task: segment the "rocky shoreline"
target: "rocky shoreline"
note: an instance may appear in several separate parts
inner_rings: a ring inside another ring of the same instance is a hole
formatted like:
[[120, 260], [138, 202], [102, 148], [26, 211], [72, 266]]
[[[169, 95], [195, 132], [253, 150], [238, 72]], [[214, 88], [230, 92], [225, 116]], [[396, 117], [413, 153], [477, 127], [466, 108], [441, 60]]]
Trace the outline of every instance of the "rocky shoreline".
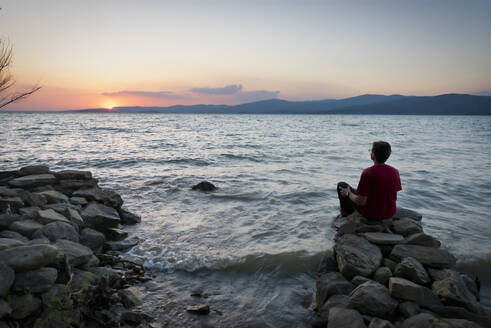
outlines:
[[123, 326], [160, 327], [160, 325], [149, 323], [153, 319], [137, 308], [142, 302], [140, 291], [133, 285], [153, 279], [145, 274], [142, 263], [122, 260], [119, 254], [137, 244], [137, 240], [127, 240], [128, 234], [121, 226], [140, 223], [142, 218], [124, 208], [121, 196], [111, 189], [99, 188], [97, 179], [93, 178], [91, 172], [68, 170], [53, 173], [47, 166], [28, 166], [18, 170], [0, 172], [0, 328], [13, 327], [118, 327]]
[[356, 213], [346, 218], [339, 216], [334, 219], [332, 225], [337, 231], [334, 248], [326, 253], [319, 268], [314, 299], [316, 315], [312, 322], [312, 327], [351, 327], [388, 328], [393, 327], [408, 328], [443, 327], [454, 328], [491, 327], [491, 320], [479, 302], [479, 280], [455, 270], [456, 259], [452, 254], [440, 247], [440, 241], [424, 233], [421, 222], [422, 216], [414, 211], [400, 208], [393, 218], [376, 223], [369, 222]]

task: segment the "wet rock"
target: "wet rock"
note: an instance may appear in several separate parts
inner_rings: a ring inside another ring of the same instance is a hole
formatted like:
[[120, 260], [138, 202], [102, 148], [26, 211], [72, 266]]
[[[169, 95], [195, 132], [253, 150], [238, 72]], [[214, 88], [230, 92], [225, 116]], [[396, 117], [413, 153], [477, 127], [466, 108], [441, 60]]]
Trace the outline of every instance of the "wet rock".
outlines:
[[92, 250], [97, 253], [101, 251], [104, 243], [105, 242], [105, 238], [104, 234], [93, 229], [89, 228], [85, 228], [81, 230], [80, 235], [80, 243], [85, 246], [86, 246]]
[[408, 218], [401, 218], [403, 219], [395, 220], [393, 222], [393, 228], [394, 232], [401, 235], [405, 237], [414, 234], [423, 232], [423, 230], [419, 222], [413, 220]]
[[136, 224], [141, 222], [141, 216], [133, 213], [129, 211], [123, 207], [121, 207], [118, 211], [121, 219], [121, 223], [125, 225], [131, 225]]
[[370, 243], [365, 239], [352, 234], [348, 234], [340, 237], [335, 246], [336, 257], [339, 269], [342, 274], [349, 279], [352, 279], [354, 276], [359, 275], [368, 277], [380, 266], [382, 259], [382, 255], [380, 249], [376, 246]]
[[103, 230], [107, 228], [117, 228], [120, 223], [120, 218], [118, 213], [116, 209], [104, 205], [96, 202], [92, 202], [82, 211], [81, 215], [85, 222], [88, 226], [97, 230]]
[[79, 243], [79, 234], [71, 224], [63, 222], [54, 222], [46, 225], [41, 228], [35, 232], [32, 236], [34, 238], [40, 238], [47, 237], [50, 241], [54, 242], [59, 239], [63, 239], [73, 241], [71, 242]]
[[358, 286], [366, 282], [371, 280], [371, 279], [361, 276], [358, 275], [353, 278], [351, 282], [355, 285]]
[[186, 311], [203, 315], [205, 315], [209, 314], [210, 310], [209, 305], [205, 304], [200, 304], [196, 305], [193, 305], [187, 306]]
[[411, 257], [415, 259], [421, 263], [421, 264], [436, 268], [449, 268], [454, 267], [456, 261], [455, 257], [446, 250], [429, 247], [414, 245], [395, 245], [390, 255], [390, 258], [396, 261], [400, 261], [404, 258]]
[[135, 311], [124, 311], [121, 315], [121, 319], [124, 321], [136, 324], [140, 324], [144, 322], [152, 321], [153, 319], [151, 316], [141, 311], [133, 310]]
[[392, 328], [395, 326], [389, 321], [378, 318], [373, 318], [370, 322], [368, 328]]
[[[477, 301], [480, 301], [479, 288], [481, 288], [477, 285], [479, 284], [479, 280], [476, 278], [477, 279], [472, 279], [469, 275], [465, 274], [460, 274], [461, 277], [467, 288], [475, 297]], [[0, 234], [1, 236], [1, 232]]]
[[477, 301], [475, 297], [467, 288], [462, 278], [458, 272], [449, 270], [448, 275], [445, 279], [435, 281], [432, 285], [433, 290], [442, 300], [444, 304], [449, 305], [465, 307], [465, 308], [474, 313], [485, 316], [486, 312], [482, 306]]
[[51, 174], [38, 174], [34, 175], [28, 175], [13, 179], [8, 182], [10, 186], [22, 188], [29, 188], [46, 185], [55, 184], [57, 183], [55, 176]]
[[211, 183], [207, 181], [203, 181], [197, 184], [192, 187], [192, 190], [208, 191], [212, 191], [217, 189], [217, 187]]
[[113, 241], [120, 241], [128, 237], [128, 232], [125, 231], [120, 229], [114, 228], [107, 228], [109, 229], [105, 229], [105, 232], [106, 240]]
[[138, 241], [134, 240], [125, 240], [121, 241], [113, 241], [105, 242], [104, 244], [104, 248], [115, 251], [121, 251], [126, 250], [133, 247], [138, 244]]
[[89, 271], [98, 276], [103, 280], [106, 281], [111, 288], [119, 288], [122, 282], [122, 274], [118, 271], [109, 267], [94, 267], [89, 270]]
[[329, 314], [328, 320], [328, 324], [327, 328], [367, 328], [363, 321], [361, 314], [357, 311], [352, 309], [348, 309], [336, 307], [330, 309]]
[[[20, 241], [24, 243], [29, 241], [29, 239], [22, 235], [17, 232], [8, 230], [5, 230], [0, 232], [0, 238], [13, 239]], [[1, 247], [0, 245], [0, 249], [1, 251]]]
[[87, 205], [88, 203], [88, 201], [83, 197], [72, 197], [69, 199], [70, 203], [71, 203], [75, 205]]
[[128, 308], [142, 304], [142, 296], [140, 291], [135, 287], [132, 287], [118, 291], [121, 298], [121, 300], [124, 306]]
[[369, 281], [358, 286], [350, 295], [350, 305], [359, 311], [364, 314], [385, 318], [395, 311], [398, 304], [398, 302], [390, 296], [387, 288], [379, 283], [373, 281]]
[[49, 167], [44, 165], [30, 165], [32, 166], [27, 166], [20, 169], [18, 172], [20, 176], [25, 176], [43, 174], [49, 174], [50, 172]]
[[348, 295], [333, 295], [326, 301], [318, 311], [317, 324], [321, 327], [325, 327], [328, 321], [329, 313], [330, 309], [335, 307], [342, 308], [350, 308], [349, 297]]
[[433, 237], [424, 233], [416, 233], [411, 235], [406, 238], [406, 242], [407, 244], [418, 245], [422, 246], [438, 248], [441, 246], [441, 242]]
[[47, 204], [47, 200], [45, 196], [41, 194], [35, 193], [29, 193], [26, 198], [24, 202], [30, 206], [42, 206]]
[[57, 262], [63, 261], [63, 257], [65, 256], [69, 264], [73, 265], [75, 267], [82, 265], [89, 261], [93, 254], [91, 249], [78, 243], [63, 239], [58, 239], [55, 244], [58, 247], [59, 251]]
[[405, 319], [420, 313], [421, 311], [419, 306], [416, 302], [406, 301], [407, 302], [402, 302], [399, 304], [397, 309], [399, 314]]
[[29, 238], [39, 229], [43, 227], [43, 225], [38, 222], [34, 220], [28, 220], [18, 221], [13, 223], [9, 226], [9, 230], [16, 232]]
[[401, 208], [397, 208], [396, 214], [393, 217], [393, 219], [396, 219], [409, 218], [415, 221], [421, 221], [422, 219], [422, 215], [415, 211], [409, 209]]
[[335, 272], [338, 270], [338, 266], [334, 254], [333, 250], [328, 250], [323, 257], [319, 266], [318, 270], [318, 274], [320, 275], [325, 274], [331, 272]]
[[0, 262], [4, 262], [9, 266], [16, 271], [24, 271], [33, 270], [55, 263], [58, 252], [58, 248], [51, 245], [34, 245], [32, 246], [21, 246], [0, 251]]
[[3, 250], [11, 248], [25, 245], [25, 243], [16, 239], [6, 238], [0, 238], [0, 251]]
[[54, 190], [49, 190], [51, 191], [45, 191], [37, 193], [38, 194], [45, 196], [46, 200], [47, 198], [48, 203], [65, 203], [69, 200], [67, 196], [62, 193], [59, 192]]
[[401, 235], [389, 233], [375, 232], [368, 232], [363, 234], [364, 236], [369, 242], [380, 245], [393, 245], [398, 244], [405, 243], [405, 240]]
[[392, 275], [392, 274], [391, 270], [387, 267], [379, 267], [375, 272], [373, 280], [382, 284], [385, 285], [389, 279]]
[[45, 210], [40, 210], [38, 213], [38, 220], [43, 224], [47, 224], [60, 221], [67, 223], [71, 222], [64, 216], [52, 209], [47, 209]]
[[115, 208], [120, 208], [123, 203], [121, 196], [114, 191], [110, 189], [103, 189], [96, 186], [91, 188], [85, 189], [81, 189], [73, 192], [72, 196], [79, 197], [83, 197], [89, 200], [94, 200], [102, 203], [107, 206]]
[[21, 320], [19, 319], [24, 319], [29, 316], [36, 313], [40, 307], [42, 302], [39, 298], [35, 297], [31, 294], [26, 294], [24, 295], [13, 295], [11, 298], [11, 302], [12, 312], [10, 316], [14, 319]]
[[23, 207], [19, 209], [19, 213], [24, 216], [31, 219], [36, 219], [38, 216], [38, 211], [42, 209], [41, 208], [37, 206], [31, 206], [27, 207]]
[[409, 280], [418, 284], [425, 285], [430, 283], [431, 279], [421, 263], [420, 263], [415, 259], [411, 257], [407, 257], [402, 260], [399, 264], [398, 263], [394, 272], [394, 276], [404, 278]]
[[[11, 314], [12, 310], [8, 303], [2, 299], [0, 299], [0, 319], [6, 316]], [[0, 327], [2, 327], [1, 324]]]
[[64, 171], [54, 172], [55, 177], [60, 180], [88, 180], [92, 179], [92, 173], [89, 171], [68, 170], [62, 170]]
[[426, 313], [421, 313], [407, 319], [401, 323], [400, 328], [428, 328], [435, 327], [435, 326], [439, 320], [436, 316]]
[[9, 214], [0, 214], [0, 229], [8, 229], [9, 227], [13, 222], [20, 221], [27, 219], [25, 216], [14, 214], [15, 215]]
[[42, 268], [30, 271], [17, 273], [15, 277], [14, 285], [13, 287], [15, 291], [22, 291], [26, 290], [35, 293], [42, 293], [48, 291], [54, 284], [58, 276], [58, 272], [55, 268], [47, 267]]
[[400, 299], [408, 301], [413, 301], [417, 303], [422, 306], [430, 308], [434, 306], [442, 306], [441, 302], [438, 298], [433, 291], [425, 287], [414, 283], [408, 280], [402, 278], [392, 277], [389, 280], [389, 291], [391, 296]]
[[339, 294], [343, 295], [347, 295], [356, 287], [348, 281], [338, 272], [330, 272], [319, 277], [316, 282], [316, 303], [318, 308], [322, 307], [326, 300], [332, 296]]
[[15, 274], [14, 270], [4, 263], [0, 262], [0, 298], [5, 297], [8, 293], [13, 283], [15, 278]]

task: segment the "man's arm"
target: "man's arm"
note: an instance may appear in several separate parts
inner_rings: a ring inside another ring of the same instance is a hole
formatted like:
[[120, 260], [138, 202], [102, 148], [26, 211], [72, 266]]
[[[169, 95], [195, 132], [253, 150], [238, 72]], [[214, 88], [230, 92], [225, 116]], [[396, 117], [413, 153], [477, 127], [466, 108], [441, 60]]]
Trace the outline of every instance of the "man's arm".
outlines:
[[360, 206], [362, 206], [366, 205], [367, 200], [367, 196], [364, 196], [358, 195], [350, 191], [349, 187], [346, 188], [340, 187], [339, 186], [342, 197], [343, 196], [348, 196], [352, 202], [353, 201], [356, 204]]

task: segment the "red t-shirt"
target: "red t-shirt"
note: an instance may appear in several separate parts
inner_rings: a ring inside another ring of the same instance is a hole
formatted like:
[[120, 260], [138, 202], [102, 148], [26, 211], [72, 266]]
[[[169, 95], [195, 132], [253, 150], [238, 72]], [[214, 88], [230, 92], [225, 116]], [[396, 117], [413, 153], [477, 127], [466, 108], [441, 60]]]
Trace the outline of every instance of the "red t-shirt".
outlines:
[[356, 193], [359, 195], [368, 197], [365, 206], [360, 207], [360, 213], [365, 217], [371, 219], [384, 219], [391, 218], [396, 212], [396, 208], [397, 192], [402, 189], [398, 170], [386, 164], [375, 165], [366, 169], [362, 172]]

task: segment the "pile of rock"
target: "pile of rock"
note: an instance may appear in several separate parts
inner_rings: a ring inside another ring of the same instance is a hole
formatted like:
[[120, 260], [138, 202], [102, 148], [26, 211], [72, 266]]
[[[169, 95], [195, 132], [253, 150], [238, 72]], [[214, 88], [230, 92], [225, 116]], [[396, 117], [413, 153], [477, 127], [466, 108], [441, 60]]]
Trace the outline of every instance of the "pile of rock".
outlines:
[[[124, 209], [122, 197], [112, 190], [100, 188], [90, 172], [70, 170], [52, 173], [47, 166], [28, 166], [15, 171], [0, 172], [0, 327], [67, 327], [90, 323], [94, 326], [119, 326], [120, 320], [135, 321], [145, 316], [123, 309], [141, 303], [138, 290], [129, 286], [139, 281], [148, 281], [140, 264], [121, 261], [116, 251], [130, 248], [136, 243], [124, 240], [128, 235], [122, 228], [121, 224], [135, 224], [141, 221], [140, 217]], [[114, 311], [121, 304], [121, 311]]]
[[312, 323], [312, 327], [402, 327], [491, 327], [491, 321], [486, 312], [479, 302], [479, 281], [454, 270], [456, 260], [454, 256], [440, 247], [439, 241], [423, 232], [421, 221], [422, 216], [412, 210], [400, 209], [392, 219], [375, 223], [369, 222], [355, 214], [347, 218], [339, 216], [333, 220], [333, 225], [337, 230], [334, 249], [328, 251], [319, 268], [319, 276], [316, 283], [315, 301], [317, 314]]

